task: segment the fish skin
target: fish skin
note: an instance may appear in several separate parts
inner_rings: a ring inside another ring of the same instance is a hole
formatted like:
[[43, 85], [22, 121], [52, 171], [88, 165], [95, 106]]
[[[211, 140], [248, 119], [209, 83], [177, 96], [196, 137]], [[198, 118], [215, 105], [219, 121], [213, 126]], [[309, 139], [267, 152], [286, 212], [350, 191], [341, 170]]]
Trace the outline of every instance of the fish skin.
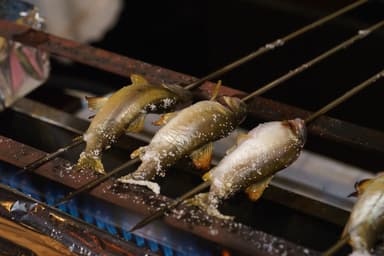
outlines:
[[[162, 112], [171, 110], [179, 104], [185, 104], [191, 100], [191, 94], [186, 90], [181, 89], [176, 86], [156, 86], [149, 84], [133, 84], [122, 88], [113, 94], [104, 105], [97, 113], [93, 119], [89, 127], [83, 136], [86, 146], [85, 150], [81, 154], [77, 166], [79, 168], [91, 168], [100, 173], [105, 173], [101, 160], [102, 151], [116, 142], [119, 137], [125, 133], [128, 126], [137, 118], [141, 115], [149, 112], [154, 113]], [[177, 91], [172, 89], [177, 87]]]
[[275, 173], [289, 165], [297, 159], [305, 143], [306, 137], [306, 130], [304, 121], [300, 119], [264, 123], [259, 125], [248, 133], [246, 138], [242, 140], [238, 146], [229, 154], [222, 159], [217, 166], [210, 171], [208, 176], [211, 183], [210, 189], [208, 193], [199, 194], [190, 200], [189, 202], [202, 208], [210, 214], [223, 219], [229, 219], [233, 217], [221, 215], [217, 209], [221, 201], [228, 198], [233, 194], [240, 190], [244, 190], [251, 185], [274, 175]]
[[384, 175], [380, 174], [370, 181], [370, 184], [368, 184], [359, 196], [351, 212], [350, 217], [342, 235], [344, 236], [348, 233], [350, 236], [350, 243], [355, 254], [370, 255], [370, 251], [373, 247], [375, 243], [379, 238], [379, 235], [384, 232]]
[[153, 178], [157, 175], [164, 175], [164, 171], [182, 158], [189, 155], [194, 151], [211, 142], [215, 141], [228, 135], [243, 121], [246, 115], [246, 105], [237, 98], [224, 97], [224, 105], [215, 101], [201, 101], [182, 110], [162, 128], [156, 133], [148, 146], [144, 147], [143, 152], [140, 157], [142, 162], [138, 169], [134, 172], [119, 179], [120, 182], [129, 183], [135, 183], [130, 180], [149, 180]]

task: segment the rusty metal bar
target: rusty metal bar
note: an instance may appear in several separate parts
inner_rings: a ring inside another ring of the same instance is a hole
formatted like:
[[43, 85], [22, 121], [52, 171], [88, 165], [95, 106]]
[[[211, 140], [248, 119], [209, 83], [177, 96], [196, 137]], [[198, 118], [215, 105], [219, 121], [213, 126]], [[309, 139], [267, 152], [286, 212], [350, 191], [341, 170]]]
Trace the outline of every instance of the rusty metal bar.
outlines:
[[[182, 205], [178, 212], [185, 212], [184, 216], [180, 217], [180, 214], [173, 213], [165, 217], [164, 222], [169, 226], [200, 237], [232, 249], [243, 255], [277, 256], [285, 253], [288, 255], [319, 255], [314, 251], [294, 244], [285, 240], [234, 222], [218, 220], [207, 215], [195, 208], [191, 211], [191, 206]], [[111, 203], [125, 209], [125, 210], [145, 215], [166, 203], [172, 200], [162, 195], [153, 196], [153, 193], [146, 189], [129, 187], [128, 189], [115, 193], [112, 185], [114, 180], [108, 180], [100, 186], [92, 190], [90, 194], [97, 198]], [[56, 158], [56, 159], [43, 165], [36, 170], [37, 174], [50, 179], [74, 189], [78, 188], [86, 183], [91, 179], [95, 179], [95, 174], [90, 170], [84, 170], [84, 172], [76, 173], [66, 170], [69, 163], [62, 159]], [[17, 142], [5, 137], [0, 136], [0, 160], [18, 167], [22, 167], [27, 163], [41, 157], [44, 153], [28, 146]], [[213, 229], [218, 232], [212, 232]], [[194, 212], [192, 217], [191, 212]]]
[[20, 42], [29, 46], [35, 47], [39, 49], [47, 51], [55, 55], [71, 59], [71, 60], [104, 70], [116, 74], [126, 77], [129, 77], [133, 73], [141, 74], [151, 81], [156, 80], [156, 81], [164, 79], [171, 74], [175, 77], [175, 81], [167, 81], [170, 82], [185, 84], [189, 84], [196, 80], [195, 78], [173, 71], [162, 68], [130, 58], [108, 51], [70, 40], [58, 37], [41, 31], [35, 30], [27, 26], [16, 24], [12, 22], [4, 20], [0, 20], [0, 35], [8, 39]]
[[[49, 49], [53, 52], [61, 56], [67, 56], [74, 60], [87, 64], [91, 62], [98, 68], [128, 77], [132, 73], [136, 73], [144, 75], [151, 81], [159, 83], [191, 84], [196, 78], [136, 60], [110, 52], [56, 37], [42, 32], [33, 30], [28, 27], [15, 24], [11, 22], [0, 20], [0, 34], [8, 38], [24, 42], [29, 45], [44, 49]], [[384, 133], [356, 125], [336, 119], [325, 117], [321, 117], [310, 126], [309, 132], [340, 142], [370, 150], [373, 150], [384, 153]], [[250, 114], [254, 117], [264, 120], [279, 120], [282, 118], [305, 117], [309, 116], [309, 113], [300, 109], [276, 102], [257, 97], [250, 104]], [[203, 98], [210, 98], [210, 94], [214, 88], [214, 84], [210, 82], [206, 82], [198, 89], [196, 94]], [[223, 95], [243, 97], [246, 95], [244, 92], [223, 86], [220, 91], [219, 95]]]
[[45, 252], [51, 255], [101, 255], [122, 256], [145, 255], [159, 255], [144, 248], [139, 248], [133, 245], [133, 243], [124, 241], [79, 220], [77, 220], [47, 205], [26, 196], [6, 186], [0, 184], [0, 226], [2, 231], [0, 237], [4, 236], [19, 244], [23, 245], [40, 255]]

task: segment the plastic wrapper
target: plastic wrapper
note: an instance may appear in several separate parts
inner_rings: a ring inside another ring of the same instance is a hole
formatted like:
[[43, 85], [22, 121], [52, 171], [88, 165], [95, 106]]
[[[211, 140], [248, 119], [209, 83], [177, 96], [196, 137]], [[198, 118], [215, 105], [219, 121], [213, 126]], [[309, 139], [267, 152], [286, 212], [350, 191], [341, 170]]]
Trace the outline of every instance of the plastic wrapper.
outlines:
[[[25, 46], [20, 43], [16, 42], [0, 37], [0, 110], [11, 105], [14, 101], [28, 93], [40, 85], [48, 78], [50, 67], [48, 54], [46, 52], [30, 47]], [[27, 25], [35, 29], [44, 29], [44, 19], [40, 16], [39, 12], [33, 5], [17, 0], [0, 0], [0, 18]]]

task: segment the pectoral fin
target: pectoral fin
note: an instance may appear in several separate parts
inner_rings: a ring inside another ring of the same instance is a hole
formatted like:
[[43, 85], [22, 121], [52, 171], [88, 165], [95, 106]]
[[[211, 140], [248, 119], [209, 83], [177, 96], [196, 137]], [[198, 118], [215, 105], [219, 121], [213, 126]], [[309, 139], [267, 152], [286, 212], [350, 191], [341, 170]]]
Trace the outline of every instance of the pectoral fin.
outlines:
[[219, 80], [214, 89], [212, 93], [212, 95], [210, 99], [212, 101], [216, 99], [219, 93], [222, 82], [223, 81]]
[[145, 145], [144, 147], [140, 147], [132, 152], [130, 156], [131, 158], [132, 159], [136, 159], [134, 158], [140, 157], [145, 153], [146, 147]]
[[355, 188], [355, 192], [352, 193], [348, 196], [357, 196], [362, 194], [367, 187], [372, 181], [372, 179], [363, 179], [363, 180], [356, 182], [354, 186]]
[[236, 144], [239, 145], [249, 138], [250, 138], [250, 135], [246, 134], [248, 133], [243, 132], [239, 132], [238, 136], [237, 137]]
[[226, 155], [228, 155], [234, 151], [241, 143], [250, 137], [247, 133], [241, 132], [240, 132], [237, 137], [236, 142], [235, 144], [226, 151]]
[[88, 105], [88, 106], [91, 110], [96, 111], [100, 110], [105, 104], [108, 100], [108, 97], [87, 97], [86, 95], [85, 99], [86, 98]]
[[245, 191], [247, 193], [250, 200], [255, 201], [259, 199], [262, 195], [264, 191], [268, 186], [273, 177], [274, 176], [270, 176], [270, 177], [265, 178], [262, 180], [249, 186]]
[[209, 169], [212, 158], [213, 144], [211, 143], [208, 144], [199, 149], [194, 151], [191, 155], [191, 158], [196, 168], [203, 170], [207, 170]]
[[209, 171], [205, 173], [202, 177], [203, 180], [206, 181], [211, 180], [212, 176], [211, 171]]
[[152, 124], [156, 126], [162, 126], [169, 122], [169, 120], [170, 120], [177, 115], [178, 112], [171, 112], [160, 116], [160, 117], [157, 121], [153, 121]]
[[130, 78], [132, 83], [132, 84], [137, 85], [144, 85], [148, 84], [148, 82], [145, 78], [140, 75], [136, 74], [131, 74]]
[[144, 129], [145, 119], [145, 114], [140, 114], [136, 119], [131, 122], [126, 130], [126, 132], [132, 132], [136, 133], [142, 131]]

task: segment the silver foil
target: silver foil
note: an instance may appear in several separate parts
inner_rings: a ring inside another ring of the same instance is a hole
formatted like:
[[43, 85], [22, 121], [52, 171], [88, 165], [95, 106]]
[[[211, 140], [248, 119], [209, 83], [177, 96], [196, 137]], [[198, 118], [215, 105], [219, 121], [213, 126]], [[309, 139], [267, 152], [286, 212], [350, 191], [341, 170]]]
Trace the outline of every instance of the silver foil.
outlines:
[[[10, 106], [13, 102], [22, 97], [43, 83], [48, 77], [50, 68], [49, 57], [47, 53], [32, 47], [24, 46], [23, 44], [0, 37], [0, 110]], [[0, 0], [0, 19], [10, 20], [17, 23], [27, 25], [35, 29], [44, 29], [44, 20], [40, 15], [38, 10], [33, 5], [17, 0]]]

